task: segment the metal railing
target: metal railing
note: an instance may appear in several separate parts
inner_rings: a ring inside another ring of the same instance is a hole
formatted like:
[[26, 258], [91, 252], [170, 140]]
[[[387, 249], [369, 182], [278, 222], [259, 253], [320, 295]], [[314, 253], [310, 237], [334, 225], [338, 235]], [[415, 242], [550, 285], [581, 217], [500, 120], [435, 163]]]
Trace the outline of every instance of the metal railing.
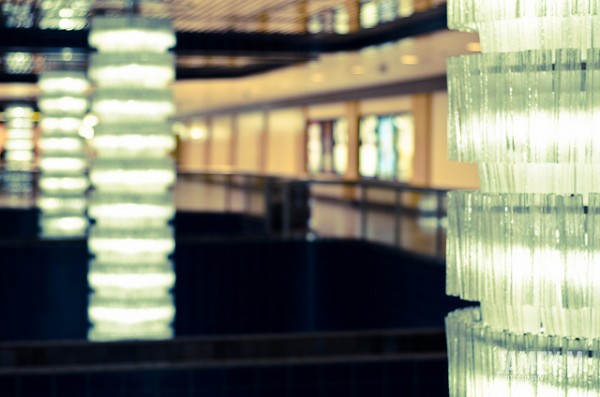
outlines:
[[[381, 243], [407, 251], [423, 254], [441, 259], [445, 259], [446, 221], [446, 190], [416, 187], [404, 184], [372, 180], [347, 181], [335, 179], [297, 179], [258, 174], [202, 172], [180, 173], [175, 191], [178, 209], [200, 211], [235, 212], [263, 218], [265, 235], [284, 238], [352, 238]], [[37, 191], [34, 187], [28, 195], [20, 195], [21, 200], [28, 199], [26, 205], [34, 205]]]
[[[330, 237], [353, 238], [376, 242], [441, 259], [445, 259], [446, 219], [446, 190], [417, 187], [403, 184], [372, 180], [349, 181], [325, 179], [296, 179], [256, 174], [204, 173], [182, 173], [179, 178], [180, 184], [192, 183], [213, 191], [205, 197], [200, 196], [198, 200], [212, 201], [205, 209], [202, 202], [195, 202], [200, 210], [204, 209], [240, 213], [264, 217], [265, 231], [268, 235], [289, 238], [299, 237], [306, 238]], [[215, 206], [215, 198], [222, 201], [222, 206]]]

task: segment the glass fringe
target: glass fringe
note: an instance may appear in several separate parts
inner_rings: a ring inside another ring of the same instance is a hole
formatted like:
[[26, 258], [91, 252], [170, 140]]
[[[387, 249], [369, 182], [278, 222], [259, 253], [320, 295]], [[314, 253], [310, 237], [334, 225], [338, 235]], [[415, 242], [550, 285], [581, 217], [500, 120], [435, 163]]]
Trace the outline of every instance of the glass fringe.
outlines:
[[479, 397], [539, 397], [591, 397], [600, 396], [600, 339], [568, 338], [544, 335], [521, 334], [490, 327], [482, 323], [479, 308], [469, 308], [455, 311], [449, 314], [446, 320], [447, 343], [450, 362], [449, 369], [450, 396]]
[[559, 50], [555, 51], [533, 51], [502, 54], [482, 54], [450, 58], [448, 64], [449, 117], [448, 125], [449, 157], [454, 160], [469, 162], [547, 163], [600, 163], [600, 136], [597, 132], [597, 127], [600, 123], [600, 50], [587, 50], [587, 59], [583, 64], [579, 50]]
[[[563, 335], [575, 335], [582, 326], [580, 321], [550, 320], [547, 309], [567, 310], [600, 308], [600, 193], [589, 194], [589, 205], [584, 208], [582, 195], [503, 194], [472, 191], [457, 191], [448, 193], [447, 293], [472, 301], [481, 301], [484, 305], [493, 303], [485, 313], [493, 313], [492, 308], [505, 311], [508, 305], [520, 310], [525, 306], [539, 308], [535, 317], [525, 316], [524, 321], [530, 322], [518, 327], [529, 332], [538, 332], [545, 327]], [[508, 324], [517, 320], [506, 320], [524, 317], [519, 313], [505, 314], [490, 317], [488, 322], [494, 322], [494, 318], [503, 319], [498, 323]], [[596, 335], [600, 333], [600, 327], [595, 326], [583, 331]], [[540, 316], [546, 320], [540, 322]]]
[[[90, 44], [100, 50], [93, 57], [89, 75], [98, 86], [93, 95], [92, 110], [98, 118], [97, 135], [93, 146], [98, 155], [91, 165], [90, 176], [95, 191], [90, 204], [90, 214], [96, 221], [89, 234], [88, 245], [95, 258], [90, 265], [93, 292], [87, 314], [92, 324], [88, 337], [94, 340], [130, 339], [159, 339], [171, 337], [175, 309], [170, 291], [175, 279], [174, 268], [168, 259], [175, 250], [174, 230], [168, 224], [175, 212], [172, 194], [167, 193], [176, 180], [175, 165], [168, 152], [174, 144], [168, 119], [175, 111], [173, 96], [169, 86], [174, 78], [174, 56], [165, 52], [175, 44], [175, 36], [170, 22], [133, 16], [129, 17], [99, 17], [93, 19], [89, 38]], [[156, 276], [163, 280], [162, 287], [156, 287]]]
[[[39, 86], [42, 92], [37, 105], [42, 112], [40, 127], [41, 131], [40, 146], [41, 151], [39, 165], [41, 173], [39, 184], [41, 193], [36, 203], [42, 212], [39, 224], [42, 238], [80, 238], [85, 236], [88, 226], [88, 221], [85, 212], [87, 204], [86, 191], [89, 184], [86, 172], [88, 167], [86, 145], [78, 129], [66, 130], [57, 129], [56, 123], [49, 123], [44, 120], [64, 118], [76, 120], [73, 124], [80, 125], [89, 105], [86, 95], [89, 83], [84, 73], [67, 71], [46, 71], [40, 75]], [[49, 180], [54, 180], [55, 189], [45, 189], [45, 183]], [[70, 181], [79, 180], [79, 188], [74, 188]]]
[[600, 4], [594, 0], [508, 0], [500, 1], [478, 0], [456, 0], [448, 2], [448, 25], [450, 29], [468, 32], [479, 32], [483, 52], [509, 52], [536, 49], [576, 48], [583, 49], [600, 47], [598, 40], [600, 29]]
[[480, 163], [481, 192], [453, 192], [448, 196], [447, 292], [467, 300], [481, 301], [481, 309], [458, 310], [447, 317], [450, 397], [495, 396], [591, 397], [600, 395], [600, 305], [600, 229], [598, 218], [600, 211], [599, 185], [600, 143], [596, 130], [600, 116], [600, 1], [593, 0], [448, 0], [448, 26], [455, 30], [479, 32], [482, 54], [451, 58], [448, 62], [449, 117], [449, 156], [455, 160]]

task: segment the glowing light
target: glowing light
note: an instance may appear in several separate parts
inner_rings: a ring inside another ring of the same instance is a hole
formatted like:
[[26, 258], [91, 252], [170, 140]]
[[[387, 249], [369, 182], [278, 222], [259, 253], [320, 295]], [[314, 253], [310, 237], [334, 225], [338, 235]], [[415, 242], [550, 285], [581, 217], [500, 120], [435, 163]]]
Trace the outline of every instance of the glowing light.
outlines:
[[39, 82], [39, 87], [42, 92], [68, 92], [76, 95], [79, 94], [81, 95], [86, 93], [89, 88], [89, 83], [85, 76], [76, 74], [69, 72], [51, 71], [53, 72], [45, 72], [44, 77]]
[[173, 267], [168, 258], [175, 249], [173, 230], [167, 225], [175, 212], [174, 200], [167, 190], [174, 184], [176, 176], [174, 164], [168, 153], [176, 147], [168, 119], [175, 111], [173, 96], [168, 86], [174, 78], [174, 56], [164, 52], [175, 44], [175, 37], [169, 22], [133, 17], [94, 18], [88, 42], [100, 51], [91, 57], [89, 74], [98, 86], [93, 95], [92, 111], [96, 120], [86, 120], [86, 128], [94, 128], [91, 144], [97, 155], [90, 172], [90, 179], [95, 189], [88, 213], [96, 221], [89, 234], [88, 245], [95, 258], [90, 264], [89, 283], [94, 292], [91, 297], [88, 312], [92, 327], [88, 333], [91, 340], [171, 338], [175, 309], [170, 291], [176, 281]]
[[414, 55], [404, 55], [400, 57], [400, 63], [404, 65], [418, 65], [420, 62], [420, 60], [418, 56]]
[[350, 72], [355, 75], [362, 75], [366, 74], [366, 68], [362, 65], [354, 65], [353, 67], [352, 65]]
[[[459, 310], [450, 314], [446, 321], [447, 331], [454, 339], [449, 339], [448, 352], [451, 359], [449, 379], [451, 396], [477, 397], [482, 396], [566, 396], [570, 397], [583, 396], [600, 396], [596, 380], [600, 366], [599, 341], [582, 338], [550, 338], [546, 335], [519, 334], [486, 326], [477, 308]], [[464, 354], [472, 351], [476, 354]]]
[[103, 161], [97, 158], [90, 172], [90, 179], [99, 191], [128, 192], [134, 193], [142, 191], [151, 192], [161, 192], [166, 190], [175, 183], [176, 174], [173, 168], [173, 162], [169, 159], [161, 159], [157, 161]]
[[42, 176], [39, 182], [39, 186], [42, 191], [50, 193], [50, 192], [57, 193], [63, 191], [70, 194], [78, 192], [83, 194], [89, 186], [89, 182], [88, 179], [82, 176], [78, 177], [70, 176], [58, 176], [52, 177], [46, 176]]
[[100, 119], [107, 116], [112, 120], [138, 120], [141, 118], [145, 120], [164, 120], [174, 114], [175, 109], [173, 101], [173, 97], [170, 89], [152, 89], [152, 90], [136, 88], [128, 89], [118, 89], [111, 87], [112, 88], [98, 89], [94, 92], [94, 96], [92, 110]]
[[106, 81], [106, 86], [114, 86], [121, 87], [125, 86], [148, 87], [163, 87], [174, 79], [174, 55], [167, 53], [104, 53], [100, 54], [94, 54], [91, 59], [91, 63], [89, 72], [92, 79]]
[[90, 264], [90, 270], [88, 277], [90, 287], [95, 290], [109, 290], [114, 289], [113, 294], [123, 293], [128, 294], [155, 296], [163, 296], [175, 285], [175, 277], [172, 264], [169, 262], [148, 265], [144, 263], [123, 265], [100, 265], [94, 261]]
[[205, 129], [198, 127], [193, 127], [189, 132], [191, 139], [198, 140], [205, 139], [207, 135], [207, 133]]
[[[111, 196], [104, 198], [96, 196], [89, 210], [89, 214], [100, 223], [108, 222], [115, 223], [125, 223], [130, 225], [134, 222], [138, 221], [144, 224], [155, 223], [159, 225], [164, 224], [174, 216], [175, 209], [171, 195], [161, 195], [157, 196], [148, 194], [143, 196], [138, 195], [128, 196], [124, 195], [120, 196]], [[134, 200], [139, 198], [139, 202]]]
[[86, 98], [82, 97], [61, 96], [49, 96], [41, 97], [38, 102], [38, 105], [43, 112], [50, 113], [68, 113], [83, 114], [87, 109], [88, 103]]
[[497, 396], [599, 396], [600, 392], [597, 374], [600, 369], [600, 273], [597, 266], [600, 259], [600, 143], [596, 131], [599, 119], [597, 95], [600, 58], [598, 36], [600, 10], [595, 1], [549, 0], [448, 0], [448, 23], [451, 28], [479, 33], [482, 53], [449, 59], [448, 66], [449, 111], [449, 155], [453, 159], [480, 163], [481, 192], [450, 192], [448, 206], [447, 293], [480, 303], [480, 308], [458, 310], [448, 315], [446, 325], [448, 345], [450, 397]]
[[175, 149], [176, 142], [168, 123], [164, 122], [149, 123], [145, 124], [138, 122], [136, 123], [107, 123], [99, 125], [96, 129], [92, 145], [99, 155], [103, 157], [117, 157], [140, 156], [151, 158], [156, 158], [163, 157], [171, 151]]
[[481, 50], [481, 43], [477, 42], [471, 42], [466, 45], [467, 50], [473, 52], [480, 52]]
[[6, 121], [7, 139], [5, 144], [6, 154], [6, 171], [4, 177], [4, 184], [9, 194], [14, 195], [30, 194], [32, 190], [32, 178], [31, 173], [33, 166], [34, 155], [33, 128], [33, 117], [34, 113], [32, 108], [28, 106], [15, 104], [8, 106], [5, 110], [4, 114]]
[[66, 136], [60, 137], [52, 136], [47, 137], [42, 137], [40, 140], [40, 149], [43, 151], [53, 151], [57, 152], [62, 151], [67, 153], [74, 152], [80, 152], [86, 149], [83, 142], [78, 137]]
[[311, 73], [310, 79], [312, 82], [317, 83], [324, 82], [325, 80], [325, 78], [323, 74], [321, 73], [313, 73], [312, 75]]
[[47, 216], [41, 219], [41, 227], [45, 234], [45, 238], [58, 238], [81, 237], [83, 232], [85, 231], [88, 225], [87, 217], [83, 216], [66, 216], [62, 215], [54, 217], [50, 216]]
[[40, 126], [43, 131], [50, 132], [63, 132], [67, 133], [75, 131], [78, 131], [81, 126], [82, 122], [81, 118], [63, 115], [59, 116], [45, 115], [40, 122]]
[[69, 196], [65, 195], [60, 197], [44, 196], [38, 199], [38, 207], [45, 213], [49, 215], [57, 215], [66, 210], [64, 209], [74, 210], [77, 212], [84, 213], [87, 206], [87, 201], [84, 196], [79, 195]]
[[448, 24], [451, 29], [472, 32], [479, 32], [481, 43], [486, 52], [509, 52], [539, 49], [573, 48], [577, 49], [599, 48], [600, 44], [594, 32], [597, 27], [598, 8], [592, 0], [577, 1], [551, 0], [535, 0], [524, 2], [517, 0], [489, 1], [474, 0], [456, 0], [448, 2]]
[[41, 152], [39, 164], [42, 174], [39, 181], [39, 186], [42, 193], [38, 199], [38, 206], [43, 210], [40, 222], [42, 238], [55, 238], [82, 237], [86, 232], [88, 224], [85, 214], [86, 207], [84, 194], [89, 184], [85, 175], [87, 169], [86, 144], [78, 135], [78, 131], [82, 124], [82, 119], [88, 108], [88, 100], [85, 95], [89, 87], [85, 74], [63, 71], [46, 71], [40, 77], [39, 86], [42, 91], [38, 104], [42, 112], [40, 148]]
[[96, 48], [101, 52], [119, 52], [124, 53], [132, 51], [137, 52], [164, 52], [175, 46], [176, 40], [170, 22], [166, 20], [148, 19], [140, 17], [130, 16], [128, 17], [95, 18], [92, 22], [92, 28], [88, 40], [91, 46]]
[[71, 172], [76, 173], [83, 173], [87, 166], [87, 162], [85, 158], [79, 157], [62, 157], [58, 158], [54, 157], [46, 157], [41, 159], [40, 163], [40, 167], [43, 172], [58, 173], [67, 173]]

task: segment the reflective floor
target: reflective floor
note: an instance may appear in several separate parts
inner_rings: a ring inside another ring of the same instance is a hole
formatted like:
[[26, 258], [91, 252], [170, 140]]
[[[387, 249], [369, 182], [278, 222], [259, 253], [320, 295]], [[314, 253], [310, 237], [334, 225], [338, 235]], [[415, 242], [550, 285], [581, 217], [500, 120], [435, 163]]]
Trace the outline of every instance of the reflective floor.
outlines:
[[[310, 231], [318, 237], [339, 238], [365, 238], [366, 240], [399, 247], [410, 251], [432, 256], [443, 255], [445, 250], [445, 228], [440, 228], [441, 235], [437, 237], [438, 227], [437, 219], [433, 216], [420, 216], [414, 213], [403, 213], [397, 214], [393, 208], [379, 206], [362, 208], [347, 201], [319, 197], [313, 193], [309, 202], [310, 210]], [[222, 185], [202, 183], [195, 181], [180, 180], [175, 190], [177, 208], [181, 210], [193, 210], [223, 212], [227, 211], [248, 213], [256, 215], [264, 215], [265, 209], [264, 191], [256, 191], [249, 194], [243, 189], [237, 188], [228, 189]]]

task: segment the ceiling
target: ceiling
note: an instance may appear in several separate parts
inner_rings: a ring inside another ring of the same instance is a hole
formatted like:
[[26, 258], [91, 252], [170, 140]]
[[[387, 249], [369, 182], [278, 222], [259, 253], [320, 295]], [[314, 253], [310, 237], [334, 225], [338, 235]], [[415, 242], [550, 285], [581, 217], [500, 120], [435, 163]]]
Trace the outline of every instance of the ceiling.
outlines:
[[359, 51], [343, 52], [322, 55], [315, 61], [305, 64], [287, 67], [258, 75], [235, 79], [223, 79], [175, 82], [174, 87], [178, 111], [181, 118], [200, 113], [255, 104], [265, 104], [304, 97], [313, 97], [329, 93], [358, 89], [366, 87], [378, 87], [446, 75], [446, 58], [478, 50], [478, 35], [447, 31], [438, 32], [377, 46], [373, 46]]
[[[445, 4], [409, 16], [388, 21], [371, 28], [343, 34], [332, 31], [333, 26], [325, 27], [321, 33], [306, 32], [307, 19], [330, 14], [348, 1], [334, 0], [150, 0], [37, 0], [0, 0], [1, 13], [0, 26], [0, 102], [17, 99], [34, 100], [37, 96], [37, 74], [46, 69], [65, 68], [86, 70], [89, 49], [87, 42], [89, 16], [104, 14], [119, 14], [135, 8], [142, 14], [150, 17], [171, 18], [177, 33], [177, 82], [173, 85], [180, 117], [231, 107], [265, 103], [372, 86], [380, 86], [444, 75], [447, 57], [468, 52], [467, 46], [477, 40], [477, 36], [445, 31], [446, 15]], [[69, 29], [47, 28], [58, 23], [66, 16], [73, 20], [66, 25]], [[8, 56], [13, 56], [14, 70], [8, 70]]]

